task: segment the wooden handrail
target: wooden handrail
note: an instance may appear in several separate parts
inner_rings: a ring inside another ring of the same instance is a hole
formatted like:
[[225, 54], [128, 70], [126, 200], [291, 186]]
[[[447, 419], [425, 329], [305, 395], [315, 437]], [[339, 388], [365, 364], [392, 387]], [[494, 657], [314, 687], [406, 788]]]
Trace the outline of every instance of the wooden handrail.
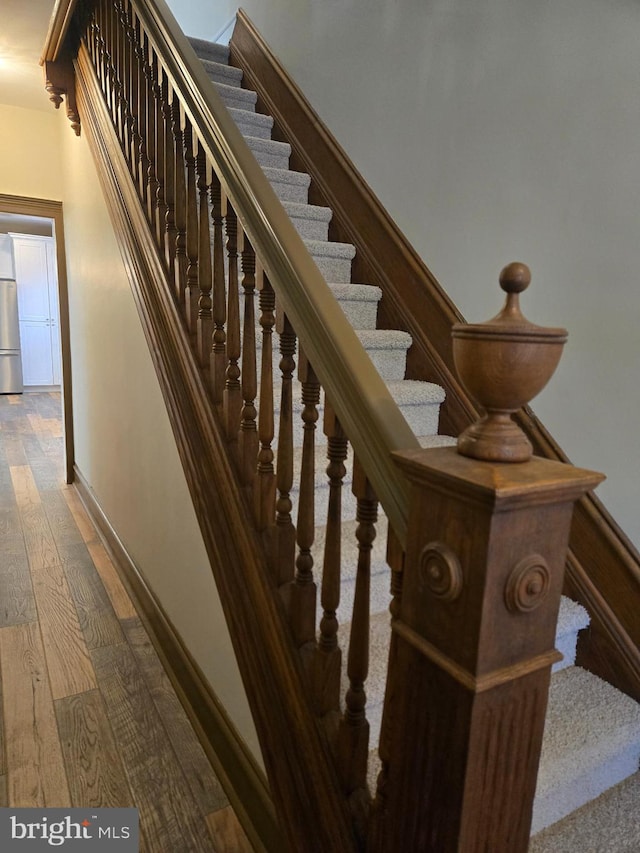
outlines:
[[40, 61], [40, 65], [58, 60], [66, 41], [72, 19], [76, 8], [77, 0], [57, 0], [52, 13]]
[[316, 266], [272, 188], [206, 74], [205, 70], [163, 0], [149, 0], [135, 8], [150, 38], [165, 63], [165, 69], [192, 122], [197, 124], [200, 137], [208, 155], [216, 162], [222, 180], [265, 268], [287, 315], [292, 322], [308, 356], [353, 446], [400, 541], [405, 543], [408, 512], [408, 486], [393, 466], [390, 453], [395, 450], [417, 448], [418, 442]]

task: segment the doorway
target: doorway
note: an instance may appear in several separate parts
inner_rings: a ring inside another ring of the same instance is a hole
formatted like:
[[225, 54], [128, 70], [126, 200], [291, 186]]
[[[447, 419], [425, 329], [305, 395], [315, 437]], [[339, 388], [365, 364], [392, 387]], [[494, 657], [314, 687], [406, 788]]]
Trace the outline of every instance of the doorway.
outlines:
[[[49, 341], [60, 340], [59, 365], [55, 360], [57, 356], [55, 351], [51, 352], [51, 379], [59, 380], [62, 396], [62, 412], [64, 428], [65, 470], [67, 484], [74, 481], [74, 454], [71, 379], [70, 338], [68, 307], [68, 295], [62, 209], [61, 202], [0, 194], [0, 211], [14, 222], [18, 221], [22, 223], [20, 231], [26, 230], [35, 237], [48, 237], [52, 250], [43, 249], [49, 257], [49, 279], [57, 283], [57, 300], [53, 294], [55, 322], [59, 324], [59, 333], [51, 334], [51, 312], [48, 319]], [[7, 232], [14, 229], [2, 229]]]

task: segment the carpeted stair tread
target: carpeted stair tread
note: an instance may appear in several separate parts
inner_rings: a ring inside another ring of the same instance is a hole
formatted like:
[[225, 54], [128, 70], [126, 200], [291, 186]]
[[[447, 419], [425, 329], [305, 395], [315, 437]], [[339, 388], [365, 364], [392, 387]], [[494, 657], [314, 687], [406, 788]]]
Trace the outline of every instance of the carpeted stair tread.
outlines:
[[356, 251], [355, 247], [351, 244], [337, 242], [314, 240], [304, 240], [305, 244], [310, 253], [315, 257], [337, 258], [350, 261], [354, 259]]
[[273, 118], [270, 116], [247, 110], [230, 107], [229, 112], [243, 135], [257, 138], [270, 139], [273, 126]]
[[372, 329], [374, 330], [356, 330], [356, 334], [382, 378], [388, 382], [403, 379], [406, 369], [406, 353], [412, 342], [411, 337], [408, 333], [401, 331]]
[[[411, 336], [404, 332], [391, 330], [367, 329], [354, 330], [356, 334], [382, 378], [389, 382], [403, 379], [406, 367], [406, 352], [411, 344]], [[278, 366], [281, 358], [278, 340], [274, 334], [273, 341], [273, 368], [274, 382], [279, 384], [280, 374]], [[262, 355], [262, 349], [263, 343], [260, 335], [256, 340], [256, 346], [259, 374]]]
[[288, 165], [291, 149], [288, 143], [257, 137], [244, 136], [244, 138], [260, 166], [269, 168], [286, 169]]
[[640, 757], [640, 706], [633, 700], [586, 670], [573, 666], [556, 673], [551, 683], [534, 810], [532, 834], [557, 821], [637, 770]]
[[221, 63], [204, 57], [200, 57], [209, 79], [216, 83], [223, 83], [230, 86], [240, 87], [241, 85], [243, 74], [242, 70], [226, 63]]
[[288, 214], [301, 237], [308, 240], [327, 241], [329, 223], [332, 217], [332, 212], [330, 208], [308, 204], [284, 201], [283, 206]]
[[229, 47], [227, 46], [194, 37], [188, 37], [188, 40], [199, 58], [208, 60], [223, 64], [228, 64], [229, 56]]
[[311, 181], [310, 175], [306, 173], [294, 171], [286, 169], [277, 169], [264, 166], [263, 171], [281, 201], [289, 201], [301, 203], [306, 203], [308, 198], [308, 192]]
[[[411, 429], [420, 436], [419, 442], [429, 446], [445, 446], [456, 442], [454, 438], [438, 435], [428, 435], [428, 431], [437, 432], [441, 399], [433, 384], [416, 380], [409, 380], [413, 386], [413, 393], [409, 397], [403, 386], [407, 380], [395, 380], [387, 383], [387, 387]], [[303, 433], [303, 422], [301, 416], [304, 406], [302, 402], [302, 384], [294, 377], [292, 385], [292, 407], [294, 427], [294, 446], [301, 449]], [[322, 394], [318, 407], [319, 418], [316, 427], [316, 455], [323, 459], [326, 455], [326, 437], [323, 431], [323, 421], [324, 402]], [[277, 370], [280, 357], [279, 349], [275, 347], [273, 362], [276, 381], [274, 391], [274, 416], [276, 427], [276, 442], [280, 408], [279, 378], [281, 373]], [[261, 347], [258, 345], [258, 374], [260, 371]], [[299, 467], [297, 467], [295, 476], [299, 475]]]
[[351, 264], [355, 254], [355, 247], [350, 244], [316, 240], [305, 239], [304, 242], [320, 271], [327, 282], [340, 283], [351, 283]]
[[[404, 332], [391, 330], [367, 329], [363, 330], [356, 330], [356, 334], [382, 378], [389, 382], [403, 379], [406, 367], [406, 353], [411, 343], [411, 336]], [[280, 373], [278, 369], [280, 354], [277, 340], [273, 340], [273, 361], [274, 377], [276, 381], [279, 379]], [[262, 342], [259, 338], [256, 342], [258, 362], [258, 371], [260, 371], [260, 362], [262, 350]]]
[[531, 839], [528, 853], [638, 853], [640, 849], [640, 821], [639, 817], [640, 795], [640, 773], [636, 773], [558, 822], [537, 834]]
[[440, 407], [445, 398], [445, 393], [441, 386], [424, 381], [402, 379], [398, 381], [388, 382], [387, 386], [396, 403], [400, 408], [409, 426], [415, 435], [437, 434], [438, 430]]
[[350, 323], [354, 329], [364, 330], [376, 328], [378, 304], [382, 294], [381, 289], [374, 285], [346, 283], [330, 283], [329, 286]]
[[563, 595], [561, 601], [558, 619], [558, 627], [556, 633], [556, 647], [563, 655], [563, 660], [556, 663], [553, 668], [553, 673], [571, 666], [575, 663], [577, 636], [579, 631], [589, 626], [589, 616], [584, 607]]
[[213, 84], [226, 106], [241, 109], [254, 111], [257, 98], [256, 92], [221, 83], [214, 82]]

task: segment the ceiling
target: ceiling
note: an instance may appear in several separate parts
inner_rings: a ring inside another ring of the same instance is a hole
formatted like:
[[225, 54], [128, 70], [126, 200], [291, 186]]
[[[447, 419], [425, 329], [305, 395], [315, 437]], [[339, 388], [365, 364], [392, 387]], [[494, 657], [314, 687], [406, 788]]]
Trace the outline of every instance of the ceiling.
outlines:
[[[43, 70], [38, 63], [43, 49], [55, 0], [0, 0], [1, 11], [0, 38], [0, 103], [32, 109], [48, 110], [52, 108], [48, 95], [44, 88]], [[0, 133], [0, 154], [2, 147], [2, 133]]]

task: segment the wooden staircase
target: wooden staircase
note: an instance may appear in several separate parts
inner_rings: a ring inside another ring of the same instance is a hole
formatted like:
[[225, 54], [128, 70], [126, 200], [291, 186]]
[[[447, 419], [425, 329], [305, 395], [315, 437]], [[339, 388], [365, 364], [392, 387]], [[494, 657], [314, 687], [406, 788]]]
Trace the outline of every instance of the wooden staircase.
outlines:
[[[232, 66], [214, 70], [228, 110], [162, 0], [101, 0], [91, 5], [62, 4], [74, 26], [55, 36], [46, 75], [71, 100], [93, 150], [156, 367], [255, 721], [283, 841], [264, 842], [269, 848], [313, 851], [372, 850], [527, 850], [558, 611], [574, 502], [600, 478], [554, 460], [561, 454], [529, 412], [518, 415], [541, 456], [517, 471], [466, 459], [450, 448], [425, 449], [403, 414], [402, 393], [387, 386], [370, 355], [374, 330], [354, 329], [348, 318], [356, 300], [344, 264], [381, 296], [377, 324], [408, 353], [405, 375], [389, 378], [447, 389], [441, 424], [455, 435], [477, 415], [453, 371], [450, 331], [458, 316], [432, 277], [406, 244], [242, 14], [231, 47]], [[595, 626], [578, 659], [636, 697], [640, 696], [639, 630], [630, 610], [640, 591], [637, 557], [591, 496], [580, 502], [572, 534], [566, 591], [589, 606]], [[369, 739], [365, 686], [370, 660], [372, 545], [378, 532], [379, 505], [387, 521], [386, 558], [390, 571], [392, 629], [385, 692], [379, 703], [381, 768], [373, 801], [367, 782]], [[346, 460], [350, 456], [355, 520], [354, 566], [345, 571]], [[336, 612], [348, 605], [349, 645], [340, 637]], [[624, 579], [629, 601], [608, 595], [613, 579]], [[326, 507], [315, 497], [324, 467]], [[321, 422], [326, 438], [328, 468], [317, 435]], [[241, 73], [258, 95], [238, 87]], [[346, 581], [352, 589], [340, 606], [340, 590]], [[314, 210], [302, 211], [307, 191]]]

